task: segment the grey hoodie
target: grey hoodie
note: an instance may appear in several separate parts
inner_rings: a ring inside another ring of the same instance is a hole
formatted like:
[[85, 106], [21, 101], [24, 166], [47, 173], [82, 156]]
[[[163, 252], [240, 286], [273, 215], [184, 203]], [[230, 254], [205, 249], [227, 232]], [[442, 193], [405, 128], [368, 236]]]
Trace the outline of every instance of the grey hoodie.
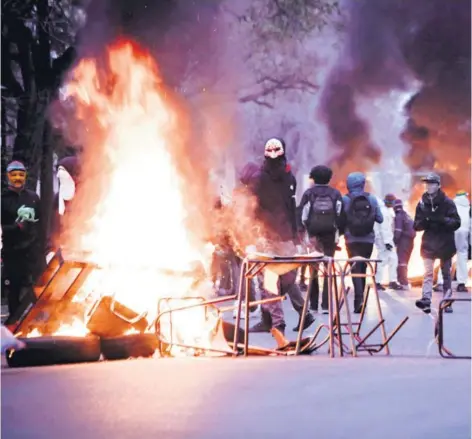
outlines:
[[[348, 193], [351, 195], [358, 195], [364, 193], [366, 179], [364, 174], [360, 172], [355, 172], [348, 175], [346, 183], [347, 182]], [[351, 235], [349, 229], [349, 224], [347, 224], [345, 231], [345, 240], [347, 244], [354, 243], [369, 243], [373, 244], [375, 240], [375, 235], [374, 231], [365, 236], [360, 237]], [[368, 198], [375, 211], [375, 221], [380, 224], [382, 223], [384, 219], [376, 197], [368, 193]], [[345, 212], [348, 212], [351, 200], [348, 195], [343, 195], [343, 201]]]

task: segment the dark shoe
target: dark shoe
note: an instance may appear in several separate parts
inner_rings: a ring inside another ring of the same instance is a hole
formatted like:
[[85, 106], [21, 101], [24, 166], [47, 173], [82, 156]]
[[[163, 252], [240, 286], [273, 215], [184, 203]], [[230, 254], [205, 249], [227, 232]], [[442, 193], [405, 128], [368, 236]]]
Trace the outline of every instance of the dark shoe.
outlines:
[[322, 308], [322, 312], [320, 312], [324, 315], [325, 315], [329, 314], [329, 310], [326, 308]]
[[415, 302], [416, 307], [417, 307], [427, 314], [431, 313], [431, 302], [429, 299], [425, 298], [421, 298]]
[[360, 306], [355, 306], [354, 309], [354, 313], [357, 314], [361, 314], [362, 312], [362, 305]]
[[[315, 318], [312, 314], [308, 313], [307, 314], [305, 317], [304, 325], [303, 329], [305, 330], [315, 322]], [[293, 328], [293, 331], [297, 332], [300, 330], [300, 326], [301, 316], [297, 325], [297, 326]]]
[[263, 320], [261, 321], [249, 329], [249, 332], [254, 333], [270, 333], [271, 325], [267, 322]]
[[379, 283], [377, 283], [376, 286], [378, 291], [384, 291], [386, 290], [384, 286]]
[[402, 289], [401, 285], [396, 282], [390, 282], [389, 284], [389, 288], [395, 290], [400, 290]]
[[456, 290], [458, 292], [468, 292], [468, 290], [466, 286], [465, 285], [465, 284], [460, 283], [462, 284], [458, 284]]
[[453, 313], [453, 311], [452, 306], [448, 305], [450, 306], [446, 306], [444, 309], [444, 312], [447, 313]]

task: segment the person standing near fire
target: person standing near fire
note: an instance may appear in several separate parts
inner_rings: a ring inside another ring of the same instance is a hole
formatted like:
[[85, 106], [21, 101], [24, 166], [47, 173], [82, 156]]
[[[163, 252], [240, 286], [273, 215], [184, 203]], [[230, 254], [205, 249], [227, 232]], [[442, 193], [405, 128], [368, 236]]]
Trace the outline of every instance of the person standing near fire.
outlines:
[[393, 208], [393, 204], [396, 198], [393, 194], [387, 194], [383, 200], [378, 200], [384, 220], [381, 224], [377, 222], [374, 228], [375, 236], [375, 244], [377, 251], [377, 256], [381, 261], [377, 266], [376, 281], [377, 289], [383, 291], [385, 290], [382, 284], [385, 268], [387, 268], [389, 281], [388, 288], [396, 290], [401, 288], [398, 282], [397, 276], [398, 260], [394, 242], [394, 220], [395, 216]]
[[394, 237], [394, 243], [396, 247], [398, 259], [397, 277], [400, 284], [401, 289], [406, 290], [409, 288], [408, 275], [408, 265], [414, 246], [414, 240], [416, 236], [413, 220], [403, 208], [403, 203], [399, 198], [394, 201], [395, 222]]
[[[263, 226], [263, 237], [267, 243], [267, 250], [280, 255], [290, 256], [296, 253], [295, 241], [298, 233], [295, 196], [296, 192], [296, 180], [287, 162], [285, 141], [278, 138], [271, 138], [266, 143], [264, 149], [264, 162], [254, 187], [254, 192], [256, 199], [256, 218]], [[251, 328], [251, 332], [269, 332], [273, 328], [284, 333], [286, 325], [281, 302], [276, 302], [262, 305], [262, 320]], [[294, 270], [281, 276], [279, 280], [279, 293], [283, 295], [287, 294], [300, 317], [303, 309], [304, 301], [299, 286], [296, 282], [297, 270]], [[312, 314], [308, 313], [305, 318], [304, 329], [308, 328], [315, 320]], [[260, 293], [263, 299], [271, 296], [263, 288]], [[299, 331], [300, 319], [294, 330]]]
[[[439, 175], [431, 173], [422, 179], [426, 190], [416, 208], [414, 223], [415, 231], [424, 231], [421, 246], [421, 255], [423, 259], [425, 271], [422, 292], [422, 298], [415, 302], [417, 307], [427, 313], [431, 313], [431, 304], [433, 285], [434, 263], [436, 259], [440, 259], [440, 267], [443, 279], [443, 297], [447, 298], [452, 295], [451, 282], [451, 270], [452, 258], [456, 252], [455, 239], [455, 231], [461, 227], [461, 219], [454, 203], [441, 189], [441, 183]], [[444, 311], [452, 313], [452, 307], [448, 306]]]
[[3, 271], [2, 276], [3, 285], [8, 301], [9, 317], [6, 323], [8, 325], [14, 323], [15, 315], [23, 301], [35, 302], [35, 298], [32, 287], [41, 265], [42, 250], [39, 237], [40, 225], [40, 201], [38, 195], [25, 187], [27, 178], [27, 169], [21, 161], [13, 161], [7, 165], [6, 171], [8, 182], [7, 188], [2, 191], [1, 202], [2, 252]]
[[453, 200], [456, 206], [461, 221], [461, 225], [455, 232], [455, 242], [457, 254], [456, 268], [457, 288], [457, 292], [469, 292], [466, 286], [468, 278], [468, 270], [467, 266], [469, 245], [471, 236], [470, 237], [471, 225], [471, 207], [467, 192], [462, 190], [458, 192]]

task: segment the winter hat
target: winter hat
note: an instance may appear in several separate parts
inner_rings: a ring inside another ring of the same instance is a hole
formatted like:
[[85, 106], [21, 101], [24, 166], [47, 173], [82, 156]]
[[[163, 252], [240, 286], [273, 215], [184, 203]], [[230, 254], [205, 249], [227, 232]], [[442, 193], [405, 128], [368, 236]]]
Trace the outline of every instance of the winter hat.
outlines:
[[264, 155], [266, 158], [275, 159], [282, 157], [285, 157], [286, 151], [286, 145], [284, 139], [274, 137], [270, 139], [265, 143], [264, 150]]
[[77, 157], [73, 156], [69, 156], [62, 159], [58, 161], [57, 166], [59, 167], [57, 168], [62, 167], [69, 173], [71, 177], [75, 180], [78, 175], [79, 171], [79, 165]]
[[395, 195], [390, 193], [386, 195], [384, 199], [384, 202], [387, 207], [389, 207], [393, 206], [396, 199]]
[[393, 208], [395, 209], [399, 209], [403, 208], [403, 205], [402, 200], [398, 199], [396, 199], [393, 203]]
[[431, 172], [421, 179], [423, 182], [428, 183], [435, 183], [440, 185], [440, 177], [438, 174]]
[[7, 166], [7, 170], [6, 168], [7, 173], [14, 171], [22, 171], [26, 172], [27, 171], [25, 166], [22, 162], [18, 161], [11, 161]]
[[319, 165], [312, 168], [309, 175], [311, 179], [313, 179], [316, 184], [319, 184], [324, 185], [329, 184], [333, 174], [332, 170], [328, 167], [323, 165]]

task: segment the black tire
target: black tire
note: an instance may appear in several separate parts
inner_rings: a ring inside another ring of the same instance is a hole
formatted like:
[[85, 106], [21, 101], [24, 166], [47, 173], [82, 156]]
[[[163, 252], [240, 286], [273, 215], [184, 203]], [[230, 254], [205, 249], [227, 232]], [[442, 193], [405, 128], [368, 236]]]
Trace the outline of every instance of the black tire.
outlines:
[[18, 338], [26, 344], [26, 349], [15, 351], [9, 351], [6, 355], [7, 364], [11, 367], [21, 367], [40, 366], [91, 362], [98, 361], [101, 353], [100, 348], [100, 339], [94, 336], [80, 337], [56, 336], [43, 336], [45, 337]]
[[131, 358], [145, 357], [149, 357], [153, 356], [159, 344], [159, 342], [155, 334], [149, 333], [137, 333], [110, 338], [101, 338], [100, 342], [101, 346], [101, 351], [105, 359], [110, 360], [119, 360]]

